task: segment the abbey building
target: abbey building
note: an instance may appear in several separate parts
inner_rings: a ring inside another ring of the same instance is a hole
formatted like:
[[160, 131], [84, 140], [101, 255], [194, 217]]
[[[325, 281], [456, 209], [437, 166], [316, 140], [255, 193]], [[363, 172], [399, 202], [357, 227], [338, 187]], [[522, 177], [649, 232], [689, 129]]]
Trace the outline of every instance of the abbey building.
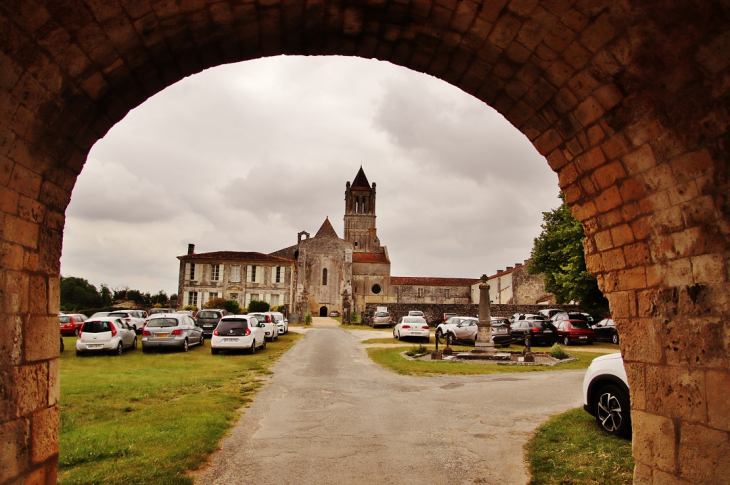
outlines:
[[376, 218], [376, 184], [369, 182], [361, 167], [353, 182], [346, 182], [345, 196], [344, 233], [341, 239], [327, 217], [314, 236], [304, 230], [298, 234], [296, 244], [269, 254], [253, 252], [223, 251], [207, 253], [195, 253], [193, 244], [188, 246], [188, 254], [180, 256], [179, 299], [183, 305], [203, 306], [208, 300], [218, 297], [237, 300], [243, 308], [252, 300], [265, 300], [273, 306], [284, 305], [289, 313], [303, 313], [308, 310], [314, 315], [326, 316], [332, 311], [342, 312], [348, 304], [351, 310], [360, 314], [368, 303], [387, 305], [399, 303], [418, 304], [472, 304], [478, 278], [391, 277], [391, 264], [387, 247], [382, 245], [377, 233]]

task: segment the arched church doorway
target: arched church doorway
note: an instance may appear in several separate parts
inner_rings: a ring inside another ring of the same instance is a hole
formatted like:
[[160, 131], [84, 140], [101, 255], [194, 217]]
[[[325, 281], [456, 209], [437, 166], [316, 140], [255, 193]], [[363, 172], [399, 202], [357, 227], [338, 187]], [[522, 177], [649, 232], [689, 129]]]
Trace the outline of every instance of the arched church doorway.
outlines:
[[[9, 34], [0, 38], [0, 231], [3, 304], [0, 315], [4, 333], [11, 336], [0, 350], [0, 380], [11, 393], [1, 398], [0, 440], [12, 449], [0, 480], [9, 482], [42, 477], [55, 483], [58, 454], [58, 321], [60, 260], [65, 211], [90, 147], [133, 108], [177, 80], [216, 65], [278, 54], [346, 55], [385, 60], [447, 81], [491, 106], [529, 138], [558, 176], [569, 207], [586, 229], [586, 263], [610, 301], [632, 392], [636, 484], [659, 480], [711, 484], [730, 451], [726, 390], [730, 379], [728, 332], [729, 211], [725, 197], [729, 188], [727, 135], [730, 61], [725, 53], [730, 26], [727, 10], [712, 0], [665, 2], [660, 10], [651, 2], [561, 1], [550, 2], [462, 1], [439, 3], [415, 0], [405, 9], [401, 2], [327, 2], [326, 15], [304, 2], [262, 2], [243, 9], [239, 1], [170, 2], [170, 8], [153, 9], [150, 2], [65, 2], [9, 0], [0, 5], [0, 21]], [[483, 174], [495, 168], [484, 163]]]
[[322, 306], [319, 311], [319, 316], [322, 317], [326, 317], [328, 314], [328, 310], [326, 306]]

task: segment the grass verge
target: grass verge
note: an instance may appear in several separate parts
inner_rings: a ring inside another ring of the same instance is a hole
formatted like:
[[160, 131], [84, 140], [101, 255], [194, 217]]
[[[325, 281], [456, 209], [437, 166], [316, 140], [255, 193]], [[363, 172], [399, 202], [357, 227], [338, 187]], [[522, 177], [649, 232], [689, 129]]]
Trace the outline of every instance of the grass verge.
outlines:
[[289, 332], [254, 355], [234, 354], [211, 355], [208, 340], [204, 347], [192, 347], [188, 353], [174, 352], [143, 354], [141, 350], [127, 351], [120, 357], [98, 356], [76, 357], [74, 353], [75, 337], [64, 338], [66, 351], [61, 354], [60, 369], [61, 399], [60, 403], [61, 423], [60, 432], [59, 483], [64, 484], [193, 484], [187, 472], [201, 466], [239, 416], [237, 410], [251, 401], [261, 383], [260, 378], [271, 373], [269, 367], [302, 336]]
[[[506, 366], [444, 361], [412, 361], [405, 358], [400, 354], [409, 347], [398, 347], [396, 348], [370, 348], [366, 349], [371, 359], [375, 362], [399, 374], [416, 376], [435, 375], [469, 375], [507, 373], [542, 372], [546, 371], [586, 369], [592, 360], [604, 354], [583, 352], [574, 356], [579, 360], [553, 367], [543, 366]], [[461, 350], [457, 347], [452, 347], [456, 350]], [[433, 346], [428, 346], [430, 350]]]
[[560, 415], [550, 418], [548, 422], [539, 427], [534, 436], [525, 446], [526, 455], [532, 476], [529, 484], [534, 485], [618, 485], [631, 484], [634, 465], [631, 441], [611, 436], [600, 431], [593, 418], [581, 408], [576, 408]]

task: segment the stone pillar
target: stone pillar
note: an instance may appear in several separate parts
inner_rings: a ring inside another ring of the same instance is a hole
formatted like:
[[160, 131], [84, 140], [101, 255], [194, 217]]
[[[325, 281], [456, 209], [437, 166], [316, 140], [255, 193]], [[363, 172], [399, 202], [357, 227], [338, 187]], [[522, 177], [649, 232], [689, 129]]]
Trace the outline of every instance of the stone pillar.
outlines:
[[479, 286], [480, 293], [479, 314], [477, 339], [475, 345], [474, 353], [492, 353], [496, 352], [494, 345], [492, 336], [491, 313], [491, 305], [489, 291], [489, 286], [487, 282], [488, 277], [485, 273], [481, 278], [482, 283]]
[[300, 296], [298, 306], [299, 319], [300, 323], [304, 323], [306, 313], [308, 309], [308, 293], [305, 287]]
[[351, 305], [350, 300], [349, 293], [347, 289], [345, 289], [342, 294], [342, 308], [343, 310], [341, 315], [343, 324], [349, 324], [350, 320], [350, 313]]

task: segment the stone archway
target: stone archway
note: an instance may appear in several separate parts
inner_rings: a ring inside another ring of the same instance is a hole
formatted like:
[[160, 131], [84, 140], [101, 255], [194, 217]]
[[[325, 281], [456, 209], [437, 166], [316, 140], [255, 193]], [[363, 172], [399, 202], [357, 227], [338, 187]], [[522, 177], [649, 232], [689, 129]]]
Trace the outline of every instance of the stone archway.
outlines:
[[328, 308], [325, 306], [321, 306], [319, 310], [319, 316], [322, 317], [327, 317], [328, 315]]
[[2, 302], [0, 353], [0, 485], [14, 480], [55, 483], [58, 450], [58, 342], [59, 264], [65, 213], [75, 181], [91, 146], [132, 108], [181, 78], [219, 64], [281, 54], [370, 56], [438, 77], [494, 107], [527, 136], [555, 170], [573, 213], [585, 225], [588, 268], [598, 277], [623, 338], [621, 345], [631, 385], [634, 417], [635, 483], [665, 482], [710, 483], [726, 476], [730, 455], [730, 406], [725, 394], [730, 385], [730, 341], [728, 285], [728, 116], [730, 17], [727, 5], [709, 0], [642, 3], [604, 0], [431, 0], [346, 2], [313, 0], [204, 1], [200, 0], [50, 0], [42, 4], [29, 0], [9, 0], [0, 4], [0, 253]]

